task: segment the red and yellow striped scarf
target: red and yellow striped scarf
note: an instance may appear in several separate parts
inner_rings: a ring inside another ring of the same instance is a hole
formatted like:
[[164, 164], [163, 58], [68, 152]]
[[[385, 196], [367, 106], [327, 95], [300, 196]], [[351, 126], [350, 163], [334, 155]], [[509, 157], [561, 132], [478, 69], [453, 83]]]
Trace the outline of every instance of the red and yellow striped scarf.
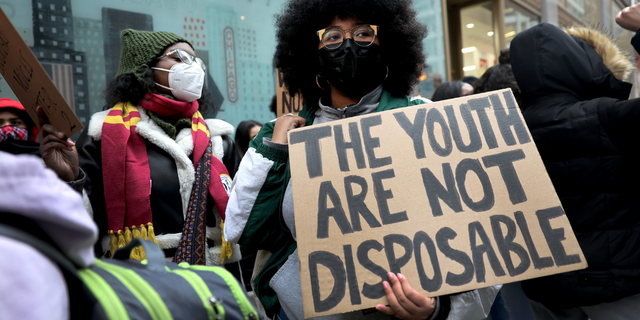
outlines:
[[[156, 241], [153, 227], [150, 200], [151, 187], [149, 161], [144, 139], [136, 132], [136, 126], [140, 119], [140, 114], [136, 106], [128, 102], [116, 104], [111, 110], [103, 123], [102, 132], [102, 161], [105, 199], [108, 221], [111, 253], [129, 243], [135, 237]], [[155, 112], [161, 116], [190, 117], [192, 121], [193, 151], [194, 168], [200, 161], [210, 140], [210, 133], [199, 111], [197, 100], [191, 103], [172, 100], [156, 94], [148, 94], [139, 103], [140, 107]], [[220, 179], [221, 175], [228, 175], [226, 168], [216, 157], [211, 157], [211, 170], [209, 190], [223, 221], [228, 199], [228, 195]], [[223, 246], [222, 250], [223, 260], [231, 256], [231, 246], [222, 238]], [[143, 250], [134, 250], [131, 257], [141, 260], [145, 258]]]

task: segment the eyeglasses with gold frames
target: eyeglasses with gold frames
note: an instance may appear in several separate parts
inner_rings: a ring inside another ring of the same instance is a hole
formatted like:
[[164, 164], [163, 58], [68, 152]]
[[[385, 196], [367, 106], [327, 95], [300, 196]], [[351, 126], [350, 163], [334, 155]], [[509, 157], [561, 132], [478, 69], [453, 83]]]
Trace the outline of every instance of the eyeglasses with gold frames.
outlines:
[[351, 29], [343, 29], [339, 27], [331, 27], [319, 30], [317, 32], [319, 39], [327, 50], [334, 50], [340, 47], [346, 37], [346, 33], [350, 33], [352, 38], [357, 45], [363, 47], [368, 47], [373, 43], [379, 32], [379, 26], [370, 24], [360, 24]]

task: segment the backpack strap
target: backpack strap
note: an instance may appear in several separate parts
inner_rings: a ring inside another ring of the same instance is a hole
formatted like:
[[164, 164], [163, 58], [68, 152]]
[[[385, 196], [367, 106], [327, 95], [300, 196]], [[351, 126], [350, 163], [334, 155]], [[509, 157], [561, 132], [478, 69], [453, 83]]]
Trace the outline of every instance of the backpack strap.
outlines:
[[69, 309], [70, 319], [94, 319], [103, 312], [94, 312], [94, 308], [101, 308], [94, 297], [83, 282], [78, 273], [78, 267], [65, 255], [62, 252], [40, 227], [28, 218], [19, 215], [7, 213], [0, 213], [0, 235], [22, 242], [32, 247], [52, 261], [60, 270], [64, 277], [67, 287], [69, 298]]
[[32, 247], [48, 258], [61, 269], [65, 270], [79, 279], [77, 272], [77, 268], [71, 260], [70, 260], [55, 247], [16, 227], [3, 224], [0, 223], [0, 235], [8, 237], [26, 244]]

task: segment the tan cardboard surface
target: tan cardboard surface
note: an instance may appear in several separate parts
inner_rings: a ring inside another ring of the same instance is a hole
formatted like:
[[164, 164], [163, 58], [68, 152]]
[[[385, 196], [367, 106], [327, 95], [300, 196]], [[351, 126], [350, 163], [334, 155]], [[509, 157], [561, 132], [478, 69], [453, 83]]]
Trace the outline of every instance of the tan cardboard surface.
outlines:
[[276, 90], [277, 102], [277, 108], [276, 112], [277, 118], [285, 114], [298, 114], [302, 110], [303, 106], [303, 99], [300, 93], [294, 96], [290, 95], [284, 83], [283, 78], [282, 72], [280, 70], [276, 70], [277, 74], [277, 86]]
[[428, 296], [436, 296], [586, 268], [587, 264], [510, 89], [389, 111], [292, 130], [288, 133], [296, 227], [305, 318], [369, 308], [379, 303], [387, 304], [382, 285], [388, 271], [400, 272], [408, 278], [413, 288]]
[[4, 12], [0, 8], [0, 72], [27, 111], [29, 115], [37, 126], [38, 122], [36, 106], [42, 106], [51, 124], [63, 132], [69, 137], [83, 129], [83, 125], [61, 95], [48, 75], [25, 42], [21, 37]]

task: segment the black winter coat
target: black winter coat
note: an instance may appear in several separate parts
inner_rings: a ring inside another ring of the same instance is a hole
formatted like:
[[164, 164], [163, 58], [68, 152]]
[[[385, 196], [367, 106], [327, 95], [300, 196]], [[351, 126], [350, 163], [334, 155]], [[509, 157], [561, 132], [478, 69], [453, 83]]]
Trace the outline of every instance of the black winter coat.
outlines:
[[523, 114], [548, 172], [589, 265], [587, 269], [535, 279], [523, 282], [523, 288], [528, 297], [550, 307], [565, 308], [612, 302], [640, 292], [640, 129], [640, 99], [627, 100], [632, 85], [615, 78], [596, 51], [586, 40], [568, 34], [556, 27], [548, 24], [540, 24], [519, 34], [511, 43], [511, 61], [514, 74], [522, 92], [524, 108]]
[[[153, 223], [156, 235], [169, 234], [181, 234], [184, 225], [183, 206], [179, 176], [176, 161], [170, 154], [156, 143], [144, 138], [149, 161], [150, 177], [153, 182], [150, 197], [151, 208], [153, 215]], [[89, 133], [94, 126], [102, 126], [102, 118], [95, 122], [93, 118], [91, 124], [81, 134], [76, 144], [79, 157], [80, 166], [86, 174], [86, 181], [84, 185], [84, 189], [91, 203], [94, 218], [99, 230], [99, 240], [95, 247], [97, 256], [103, 255], [102, 246], [100, 240], [107, 235], [108, 225], [105, 201], [103, 180], [101, 140], [97, 140], [91, 137]], [[233, 139], [226, 135], [221, 135], [222, 148], [224, 152], [222, 161], [232, 177], [234, 176], [240, 161]], [[207, 204], [207, 226], [216, 226], [216, 219], [213, 213], [214, 201], [209, 197]], [[172, 257], [175, 253], [175, 247], [165, 248], [165, 255]], [[165, 134], [160, 128], [155, 134]], [[213, 242], [208, 245], [213, 248]], [[188, 155], [191, 161], [192, 155]]]

